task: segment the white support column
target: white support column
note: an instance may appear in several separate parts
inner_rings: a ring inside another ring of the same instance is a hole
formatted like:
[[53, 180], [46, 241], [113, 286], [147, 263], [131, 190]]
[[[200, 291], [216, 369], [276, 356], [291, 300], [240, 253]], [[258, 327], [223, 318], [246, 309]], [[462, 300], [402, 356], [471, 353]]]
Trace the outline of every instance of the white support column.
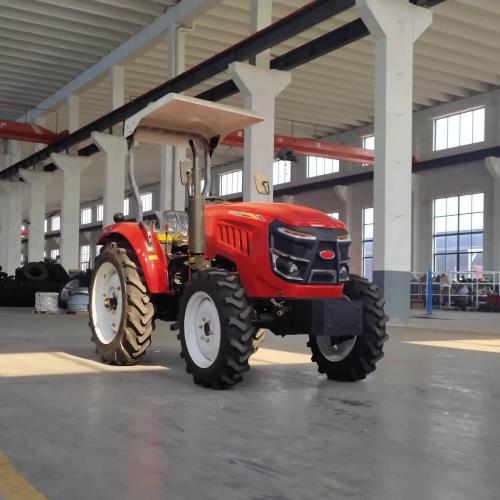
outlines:
[[0, 180], [0, 226], [1, 230], [0, 241], [0, 262], [3, 272], [10, 274], [14, 274], [16, 268], [20, 266], [21, 246], [21, 233], [23, 198], [23, 192], [25, 188], [25, 183], [14, 181]]
[[118, 108], [124, 104], [125, 96], [125, 72], [123, 66], [114, 65], [110, 68], [109, 72], [110, 84], [110, 110], [114, 110]]
[[[179, 166], [180, 160], [186, 156], [186, 148], [167, 146], [160, 146], [160, 210], [184, 210], [186, 203], [186, 191], [184, 186], [180, 183]], [[186, 28], [175, 24], [170, 27], [167, 33], [168, 59], [167, 60], [167, 78], [171, 79], [185, 71], [185, 36]]]
[[33, 262], [43, 261], [44, 257], [44, 253], [45, 237], [44, 224], [46, 209], [46, 186], [54, 177], [53, 173], [44, 172], [22, 169], [19, 174], [29, 186], [29, 217], [28, 254], [28, 261]]
[[[245, 108], [261, 116], [265, 120], [245, 129], [244, 136], [243, 197], [244, 201], [272, 201], [273, 197], [272, 181], [273, 177], [274, 143], [275, 115], [275, 99], [289, 84], [291, 80], [290, 73], [274, 70], [259, 68], [240, 62], [230, 63], [229, 70], [230, 75], [245, 97]], [[255, 184], [254, 176], [257, 171], [263, 174], [268, 178], [270, 190], [270, 196], [258, 194]]]
[[80, 128], [80, 99], [78, 95], [72, 94], [67, 97], [67, 106], [68, 122], [67, 124], [69, 132], [72, 133]]
[[493, 241], [491, 247], [494, 252], [493, 258], [489, 258], [492, 263], [494, 271], [500, 271], [500, 195], [500, 158], [496, 157], [487, 157], [485, 160], [486, 167], [493, 179], [494, 185], [493, 213], [491, 218], [493, 221]]
[[126, 165], [128, 153], [127, 143], [125, 139], [118, 136], [96, 132], [92, 132], [92, 139], [101, 152], [105, 153], [106, 157], [105, 166], [105, 173], [103, 195], [103, 226], [112, 225], [114, 213], [123, 212], [124, 197], [125, 191], [125, 179]]
[[81, 172], [88, 167], [91, 162], [90, 158], [78, 156], [73, 156], [56, 153], [51, 153], [51, 159], [62, 172], [63, 176], [63, 185], [61, 215], [61, 233], [60, 256], [60, 262], [67, 269], [79, 269], [79, 238], [80, 216], [80, 188]]
[[21, 143], [20, 141], [12, 140], [8, 140], [8, 153], [10, 157], [10, 159], [9, 166], [14, 164], [21, 160]]
[[[125, 103], [125, 71], [123, 66], [114, 65], [109, 70], [109, 105], [110, 111], [117, 109]], [[122, 127], [116, 126], [112, 128], [113, 134], [120, 135]]]
[[374, 188], [374, 280], [385, 296], [387, 316], [395, 323], [408, 323], [410, 308], [411, 232], [411, 222], [412, 100], [413, 80], [413, 44], [432, 22], [432, 11], [412, 4], [406, 0], [356, 0], [357, 9], [375, 41], [375, 143]]
[[[250, 22], [251, 33], [254, 33], [272, 24], [272, 16], [273, 0], [251, 0], [251, 24]], [[267, 49], [250, 59], [251, 64], [265, 69], [269, 69], [270, 57], [271, 53], [270, 49]]]

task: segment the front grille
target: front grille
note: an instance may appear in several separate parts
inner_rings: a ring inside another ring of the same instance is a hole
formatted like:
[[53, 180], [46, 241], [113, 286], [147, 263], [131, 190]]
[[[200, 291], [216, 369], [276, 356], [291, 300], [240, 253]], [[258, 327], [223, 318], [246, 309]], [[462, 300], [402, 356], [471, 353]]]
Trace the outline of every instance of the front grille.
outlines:
[[217, 228], [218, 230], [219, 241], [224, 243], [247, 255], [250, 255], [250, 237], [249, 232], [245, 230], [228, 224], [218, 224]]
[[[285, 226], [281, 223], [275, 220], [270, 226], [270, 238], [271, 260], [272, 267], [275, 273], [285, 280], [306, 284], [335, 284], [339, 282], [340, 266], [349, 262], [348, 251], [350, 241], [337, 239], [339, 235], [345, 233], [345, 231], [334, 229], [315, 228], [311, 227], [303, 228], [287, 228], [293, 230], [316, 235], [315, 241], [285, 235], [277, 229]], [[323, 251], [334, 252], [333, 258], [327, 259], [320, 256]], [[298, 274], [294, 276], [287, 272], [287, 268], [293, 269]]]

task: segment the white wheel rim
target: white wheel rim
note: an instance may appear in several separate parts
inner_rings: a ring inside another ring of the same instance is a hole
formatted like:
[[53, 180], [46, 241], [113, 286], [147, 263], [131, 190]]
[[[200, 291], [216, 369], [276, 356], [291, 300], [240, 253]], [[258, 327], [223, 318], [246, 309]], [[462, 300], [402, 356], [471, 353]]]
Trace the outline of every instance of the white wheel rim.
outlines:
[[333, 338], [326, 336], [318, 336], [316, 339], [317, 346], [322, 355], [329, 361], [334, 362], [339, 362], [345, 359], [352, 351], [356, 342], [356, 337], [338, 343], [334, 343]]
[[200, 368], [209, 368], [215, 361], [219, 352], [221, 340], [221, 331], [219, 315], [215, 304], [209, 295], [201, 290], [193, 294], [190, 298], [187, 305], [184, 318], [184, 334], [187, 350], [193, 362]]
[[106, 344], [110, 344], [115, 338], [118, 333], [122, 319], [123, 309], [122, 290], [120, 277], [116, 268], [111, 262], [105, 261], [97, 269], [93, 284], [91, 301], [92, 309], [92, 320], [96, 334], [101, 343]]

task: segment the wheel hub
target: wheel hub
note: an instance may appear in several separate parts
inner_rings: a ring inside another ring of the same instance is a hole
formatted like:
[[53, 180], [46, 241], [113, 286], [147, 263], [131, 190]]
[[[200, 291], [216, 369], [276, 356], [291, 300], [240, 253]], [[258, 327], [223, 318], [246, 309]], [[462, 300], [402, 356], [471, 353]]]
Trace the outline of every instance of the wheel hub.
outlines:
[[184, 326], [186, 346], [193, 361], [202, 368], [206, 368], [212, 365], [217, 358], [220, 346], [221, 334], [218, 311], [210, 296], [206, 293], [201, 291], [195, 293], [189, 300], [184, 319]]
[[114, 312], [117, 308], [118, 300], [116, 294], [113, 292], [110, 297], [105, 297], [104, 302], [104, 304], [105, 308], [110, 310]]
[[356, 342], [356, 337], [346, 338], [322, 337], [317, 337], [317, 344], [319, 349], [325, 358], [332, 362], [339, 362], [345, 359], [352, 351]]
[[119, 272], [111, 262], [104, 262], [99, 267], [96, 272], [93, 284], [92, 293], [92, 319], [97, 337], [104, 344], [108, 344], [112, 342], [116, 336], [119, 330], [123, 313], [122, 289]]

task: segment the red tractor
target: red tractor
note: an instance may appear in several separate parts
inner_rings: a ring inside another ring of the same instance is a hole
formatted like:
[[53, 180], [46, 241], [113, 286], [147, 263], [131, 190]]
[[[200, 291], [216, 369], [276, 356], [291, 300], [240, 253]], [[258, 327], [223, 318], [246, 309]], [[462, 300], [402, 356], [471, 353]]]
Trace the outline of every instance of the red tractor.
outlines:
[[181, 161], [181, 177], [189, 198], [188, 212], [157, 212], [157, 223], [144, 223], [139, 203], [139, 221], [125, 221], [121, 213], [115, 216], [115, 224], [105, 228], [99, 242], [104, 247], [96, 261], [91, 282], [90, 324], [97, 351], [105, 362], [122, 365], [135, 364], [150, 347], [155, 318], [173, 322], [172, 329], [178, 331], [182, 355], [195, 382], [205, 387], [224, 389], [238, 383], [249, 368], [249, 359], [263, 338], [266, 329], [277, 335], [305, 334], [319, 372], [334, 380], [353, 381], [364, 379], [383, 356], [383, 345], [387, 338], [384, 302], [374, 285], [363, 278], [349, 274], [349, 235], [344, 224], [319, 211], [300, 206], [276, 203], [233, 203], [207, 196], [210, 179], [210, 157], [220, 136], [258, 122], [260, 118], [243, 110], [170, 93], [125, 122], [124, 130], [130, 146], [130, 175], [135, 199], [140, 200], [133, 173], [133, 144], [138, 141], [188, 146], [191, 158]]

